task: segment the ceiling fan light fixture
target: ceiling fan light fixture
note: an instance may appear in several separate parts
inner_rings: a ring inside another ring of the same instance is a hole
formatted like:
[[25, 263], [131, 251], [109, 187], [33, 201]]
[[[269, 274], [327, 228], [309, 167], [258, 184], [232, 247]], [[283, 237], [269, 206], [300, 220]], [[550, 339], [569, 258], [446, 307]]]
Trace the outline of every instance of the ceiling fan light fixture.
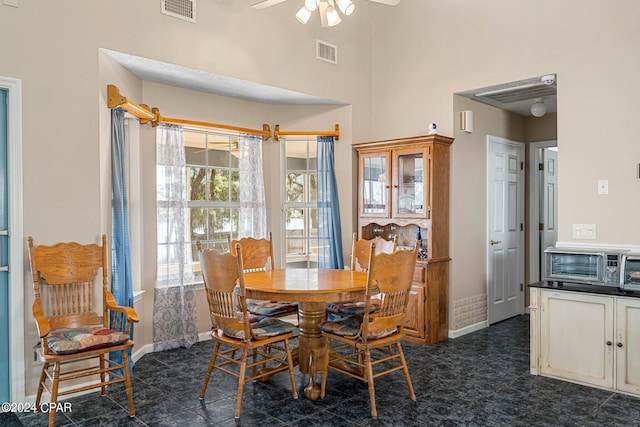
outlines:
[[338, 25], [341, 21], [341, 19], [337, 11], [334, 6], [330, 4], [327, 8], [326, 11], [327, 25], [330, 27]]
[[337, 0], [337, 4], [339, 8], [342, 12], [344, 14], [347, 16], [351, 15], [354, 12], [355, 8], [355, 4], [350, 0]]
[[531, 108], [531, 112], [534, 117], [543, 117], [546, 112], [547, 107], [546, 106], [543, 99], [536, 99], [534, 103], [532, 104]]
[[318, 4], [317, 0], [305, 0], [304, 7], [305, 5], [305, 8], [312, 12], [316, 10], [318, 5]]
[[303, 24], [307, 24], [311, 16], [312, 12], [312, 11], [308, 10], [304, 5], [296, 14], [295, 16], [298, 21]]

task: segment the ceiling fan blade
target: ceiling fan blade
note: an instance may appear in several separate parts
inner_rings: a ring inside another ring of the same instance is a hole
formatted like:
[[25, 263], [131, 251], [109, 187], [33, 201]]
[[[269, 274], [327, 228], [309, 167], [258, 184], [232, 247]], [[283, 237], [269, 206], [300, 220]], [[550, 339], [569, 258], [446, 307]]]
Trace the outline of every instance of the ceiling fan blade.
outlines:
[[269, 7], [283, 2], [287, 0], [262, 0], [251, 5], [251, 8], [256, 9], [261, 9]]
[[370, 0], [370, 1], [387, 5], [394, 6], [398, 5], [399, 4], [401, 0]]
[[320, 14], [321, 26], [324, 27], [328, 27], [327, 14], [328, 1], [321, 1], [318, 6], [319, 16]]

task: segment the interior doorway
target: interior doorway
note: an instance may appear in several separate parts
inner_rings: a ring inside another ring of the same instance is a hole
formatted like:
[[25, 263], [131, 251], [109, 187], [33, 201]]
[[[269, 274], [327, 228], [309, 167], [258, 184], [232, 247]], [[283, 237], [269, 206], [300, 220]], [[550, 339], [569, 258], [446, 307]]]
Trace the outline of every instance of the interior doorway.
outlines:
[[528, 283], [534, 283], [544, 279], [545, 272], [544, 250], [548, 247], [556, 244], [558, 229], [558, 157], [557, 140], [547, 140], [549, 141], [531, 142], [528, 147], [529, 155], [529, 221], [529, 270]]

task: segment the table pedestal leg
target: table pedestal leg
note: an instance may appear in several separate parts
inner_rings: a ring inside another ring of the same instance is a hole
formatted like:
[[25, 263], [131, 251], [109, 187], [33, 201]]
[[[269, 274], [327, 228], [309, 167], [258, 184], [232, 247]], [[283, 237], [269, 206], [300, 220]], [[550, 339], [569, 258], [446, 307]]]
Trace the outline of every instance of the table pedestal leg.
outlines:
[[307, 398], [311, 400], [316, 400], [320, 394], [320, 389], [315, 380], [316, 374], [321, 371], [323, 375], [327, 375], [326, 350], [326, 342], [318, 325], [325, 320], [326, 312], [326, 304], [321, 302], [301, 302], [299, 305], [299, 367], [301, 372], [309, 375], [309, 385], [305, 388], [304, 393]]

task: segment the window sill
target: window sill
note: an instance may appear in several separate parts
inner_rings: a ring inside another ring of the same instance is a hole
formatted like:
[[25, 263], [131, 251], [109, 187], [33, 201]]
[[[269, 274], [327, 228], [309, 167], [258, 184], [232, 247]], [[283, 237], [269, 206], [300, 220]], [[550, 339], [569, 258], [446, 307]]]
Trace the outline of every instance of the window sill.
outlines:
[[141, 301], [142, 297], [142, 295], [147, 291], [143, 290], [137, 290], [133, 292], [133, 295], [134, 303], [139, 302]]

